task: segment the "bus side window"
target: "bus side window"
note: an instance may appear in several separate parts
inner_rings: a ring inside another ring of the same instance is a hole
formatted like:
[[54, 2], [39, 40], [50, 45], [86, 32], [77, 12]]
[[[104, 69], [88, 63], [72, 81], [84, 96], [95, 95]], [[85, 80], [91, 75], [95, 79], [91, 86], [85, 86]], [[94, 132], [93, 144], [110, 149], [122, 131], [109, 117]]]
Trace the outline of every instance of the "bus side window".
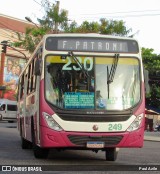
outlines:
[[150, 91], [149, 80], [149, 71], [148, 70], [144, 69], [144, 76], [145, 88], [145, 92], [147, 95]]
[[27, 94], [28, 94], [32, 91], [31, 86], [31, 64], [30, 64], [28, 69], [26, 70], [28, 70], [27, 75], [28, 82], [27, 87]]
[[35, 91], [36, 87], [36, 77], [34, 73], [35, 64], [35, 60], [34, 58], [31, 64], [32, 66], [31, 70], [32, 68], [31, 73], [31, 83], [30, 81], [31, 85], [30, 83], [31, 91], [31, 92]]
[[20, 80], [20, 90], [19, 88], [20, 95], [20, 99], [22, 99], [24, 92], [24, 75], [23, 75]]

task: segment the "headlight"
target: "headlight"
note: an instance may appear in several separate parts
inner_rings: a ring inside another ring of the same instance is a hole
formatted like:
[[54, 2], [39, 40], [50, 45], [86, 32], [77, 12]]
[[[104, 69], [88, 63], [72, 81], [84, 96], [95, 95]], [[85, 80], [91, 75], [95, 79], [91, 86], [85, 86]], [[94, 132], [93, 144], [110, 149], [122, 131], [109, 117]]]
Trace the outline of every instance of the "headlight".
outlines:
[[136, 117], [136, 118], [131, 124], [128, 128], [127, 131], [131, 132], [132, 131], [137, 130], [140, 126], [143, 119], [143, 114], [140, 115]]
[[43, 111], [43, 115], [47, 123], [50, 128], [55, 130], [56, 131], [62, 131], [63, 130], [59, 125], [53, 118], [52, 116], [44, 112]]

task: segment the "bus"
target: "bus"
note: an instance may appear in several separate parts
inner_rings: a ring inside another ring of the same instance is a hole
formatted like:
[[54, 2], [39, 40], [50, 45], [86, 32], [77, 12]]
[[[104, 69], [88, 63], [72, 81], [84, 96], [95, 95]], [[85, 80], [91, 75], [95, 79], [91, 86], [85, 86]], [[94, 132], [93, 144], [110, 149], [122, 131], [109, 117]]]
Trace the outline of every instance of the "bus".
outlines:
[[18, 128], [21, 139], [21, 145], [23, 149], [32, 148], [34, 153], [35, 158], [47, 158], [50, 149], [63, 150], [90, 150], [94, 152], [104, 151], [104, 159], [108, 161], [115, 161], [117, 157], [120, 148], [139, 148], [143, 147], [145, 115], [145, 90], [142, 60], [140, 48], [138, 42], [132, 38], [94, 34], [46, 34], [28, 61], [19, 79], [18, 102], [18, 110], [17, 114]]

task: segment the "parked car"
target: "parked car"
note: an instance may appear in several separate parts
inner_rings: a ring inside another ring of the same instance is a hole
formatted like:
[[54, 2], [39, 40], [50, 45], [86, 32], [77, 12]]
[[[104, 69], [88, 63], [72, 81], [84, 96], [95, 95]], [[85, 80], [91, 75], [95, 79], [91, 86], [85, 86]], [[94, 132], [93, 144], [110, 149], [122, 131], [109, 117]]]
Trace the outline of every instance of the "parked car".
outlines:
[[12, 122], [16, 121], [17, 115], [17, 101], [13, 101], [6, 99], [0, 99], [0, 120], [7, 120], [8, 122]]

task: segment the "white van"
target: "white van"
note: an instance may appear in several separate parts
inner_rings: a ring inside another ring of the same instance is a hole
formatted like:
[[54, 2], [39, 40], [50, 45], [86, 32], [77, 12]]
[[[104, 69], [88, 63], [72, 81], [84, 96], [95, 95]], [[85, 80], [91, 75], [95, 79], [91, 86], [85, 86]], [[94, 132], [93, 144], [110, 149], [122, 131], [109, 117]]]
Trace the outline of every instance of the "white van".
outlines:
[[16, 121], [17, 115], [17, 101], [13, 101], [6, 99], [0, 99], [0, 120], [7, 120], [8, 122], [12, 122]]

